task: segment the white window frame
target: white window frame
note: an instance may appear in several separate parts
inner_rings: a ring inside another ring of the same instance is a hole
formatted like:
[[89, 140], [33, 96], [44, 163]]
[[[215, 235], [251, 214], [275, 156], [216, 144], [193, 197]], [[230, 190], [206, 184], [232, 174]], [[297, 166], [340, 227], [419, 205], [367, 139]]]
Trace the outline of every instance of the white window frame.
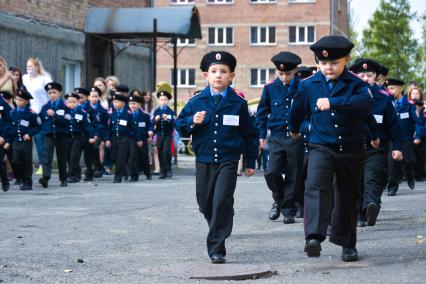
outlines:
[[276, 4], [277, 2], [277, 0], [250, 0], [250, 4], [256, 4], [254, 5], [263, 4]]
[[[277, 45], [277, 27], [275, 26], [252, 26], [250, 27], [249, 38], [249, 45], [254, 46], [273, 46]], [[266, 42], [261, 42], [260, 39], [260, 32], [262, 28], [266, 28]], [[253, 43], [251, 42], [252, 34], [252, 28], [256, 28], [257, 30], [257, 42]], [[270, 28], [275, 28], [275, 42], [270, 42]]]
[[289, 3], [314, 3], [317, 1], [315, 0], [288, 0]]
[[[308, 25], [304, 26], [301, 25], [297, 26], [289, 26], [288, 29], [288, 44], [291, 45], [306, 45], [313, 44], [316, 40], [316, 26], [312, 25]], [[296, 29], [296, 33], [295, 38], [296, 36], [296, 41], [294, 42], [290, 42], [290, 29], [291, 27], [295, 27]], [[314, 31], [314, 36], [313, 41], [308, 41], [308, 33], [309, 27], [313, 27]], [[305, 30], [305, 40], [303, 41], [299, 41], [299, 30], [300, 28], [304, 28]]]
[[[211, 26], [207, 28], [207, 46], [234, 46], [234, 28], [230, 26]], [[227, 34], [226, 30], [229, 28], [232, 29], [232, 42], [230, 43], [226, 43], [226, 38]], [[209, 36], [210, 30], [212, 27], [215, 31], [215, 36], [214, 43], [210, 43], [209, 40]], [[223, 43], [218, 43], [218, 29], [222, 29], [224, 30], [223, 35]]]
[[80, 87], [81, 85], [81, 61], [64, 60], [62, 65], [62, 69], [64, 81], [64, 91], [65, 93], [72, 92], [76, 87]]
[[171, 0], [169, 0], [169, 4], [172, 5], [191, 5], [195, 4], [195, 0], [176, 0], [176, 2], [174, 2]]
[[177, 46], [182, 47], [186, 46], [189, 47], [195, 47], [196, 45], [196, 39], [192, 39], [195, 41], [193, 43], [189, 43], [189, 39], [187, 38], [185, 39], [177, 38]]
[[[250, 76], [249, 74], [250, 82], [250, 88], [263, 88], [265, 84], [268, 84], [272, 79], [276, 78], [276, 69], [267, 67], [261, 67], [259, 68], [250, 68]], [[257, 70], [257, 82], [256, 84], [252, 84], [252, 70]], [[261, 72], [264, 71], [265, 71], [265, 76], [266, 74], [267, 78], [265, 78], [265, 82], [262, 83], [261, 78]]]
[[[196, 86], [196, 69], [194, 68], [178, 68], [177, 71], [177, 83], [178, 81], [177, 87], [180, 88], [195, 88]], [[189, 74], [190, 70], [193, 70], [194, 74], [194, 80], [193, 84], [190, 84], [189, 79]], [[182, 84], [181, 81], [181, 72], [184, 71], [186, 79], [185, 78], [185, 83]], [[170, 81], [172, 86], [174, 86], [173, 77], [173, 69], [170, 69], [171, 80]]]
[[235, 2], [236, 1], [232, 0], [229, 2], [226, 1], [228, 0], [212, 0], [213, 2], [208, 1], [210, 0], [205, 0], [207, 5], [233, 5]]

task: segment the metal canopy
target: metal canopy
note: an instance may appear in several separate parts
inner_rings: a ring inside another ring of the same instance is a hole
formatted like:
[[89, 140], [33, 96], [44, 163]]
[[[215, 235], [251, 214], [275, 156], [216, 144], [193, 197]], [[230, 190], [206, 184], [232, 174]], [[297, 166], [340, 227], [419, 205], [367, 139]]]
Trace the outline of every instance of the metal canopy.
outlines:
[[[194, 6], [184, 7], [139, 8], [90, 8], [86, 17], [84, 32], [88, 34], [97, 35], [111, 39], [131, 39], [145, 37], [166, 37], [170, 38], [175, 37], [197, 39], [201, 39], [201, 29], [198, 9]], [[153, 22], [155, 18], [158, 23], [157, 29], [154, 31]]]

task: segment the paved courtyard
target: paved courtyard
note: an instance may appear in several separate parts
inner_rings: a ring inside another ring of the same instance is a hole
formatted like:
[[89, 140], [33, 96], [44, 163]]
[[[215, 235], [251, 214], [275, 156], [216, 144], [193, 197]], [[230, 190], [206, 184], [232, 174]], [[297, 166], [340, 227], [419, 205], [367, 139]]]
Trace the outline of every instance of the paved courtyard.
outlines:
[[[190, 280], [191, 266], [210, 262], [205, 247], [207, 226], [196, 205], [194, 169], [177, 169], [174, 178], [159, 182], [156, 177], [151, 181], [142, 180], [136, 183], [112, 184], [112, 177], [107, 177], [97, 182], [72, 184], [65, 188], [60, 187], [55, 175], [49, 189], [41, 189], [38, 185], [32, 192], [21, 192], [15, 186], [7, 193], [0, 192], [1, 235], [0, 240], [0, 282], [9, 283], [197, 283], [205, 281]], [[426, 183], [421, 183], [412, 191], [403, 183], [397, 197], [383, 196], [383, 209], [376, 226], [359, 229], [358, 250], [361, 258], [359, 262], [345, 263], [340, 260], [341, 249], [326, 241], [320, 258], [308, 259], [303, 252], [304, 241], [302, 220], [298, 219], [296, 224], [284, 225], [281, 220], [273, 222], [267, 220], [267, 213], [272, 203], [261, 172], [250, 178], [239, 177], [235, 200], [235, 218], [233, 234], [227, 241], [228, 254], [227, 259], [229, 263], [269, 264], [276, 273], [270, 278], [247, 281], [262, 283], [426, 283]]]

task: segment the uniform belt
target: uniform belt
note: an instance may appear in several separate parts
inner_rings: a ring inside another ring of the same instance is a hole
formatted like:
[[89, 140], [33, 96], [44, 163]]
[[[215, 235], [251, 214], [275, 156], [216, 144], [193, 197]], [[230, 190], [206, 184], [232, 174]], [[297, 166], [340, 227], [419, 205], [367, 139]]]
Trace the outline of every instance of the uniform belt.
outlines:
[[285, 137], [283, 138], [291, 137], [290, 134], [289, 130], [280, 131], [276, 130], [271, 130], [271, 132], [270, 136], [275, 137]]
[[364, 152], [365, 150], [365, 144], [361, 142], [356, 143], [355, 141], [355, 143], [339, 144], [313, 144], [309, 143], [309, 150], [319, 147], [325, 147], [337, 153], [357, 153]]

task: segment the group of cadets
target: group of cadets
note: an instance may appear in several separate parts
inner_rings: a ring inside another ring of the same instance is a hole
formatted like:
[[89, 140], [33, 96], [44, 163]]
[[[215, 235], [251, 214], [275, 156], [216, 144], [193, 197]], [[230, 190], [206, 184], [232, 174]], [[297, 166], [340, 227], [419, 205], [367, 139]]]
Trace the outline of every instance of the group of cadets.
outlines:
[[38, 115], [30, 109], [29, 103], [32, 98], [31, 94], [24, 89], [19, 90], [14, 100], [16, 108], [12, 109], [4, 99], [0, 97], [0, 161], [0, 175], [3, 191], [8, 191], [10, 187], [4, 157], [8, 150], [12, 151], [12, 166], [16, 180], [22, 190], [32, 190], [32, 178], [33, 169], [32, 154], [32, 137], [40, 132], [44, 135], [44, 143], [45, 149], [42, 163], [43, 173], [38, 182], [42, 187], [47, 188], [51, 179], [53, 158], [55, 152], [59, 174], [60, 186], [66, 186], [70, 183], [76, 183], [82, 180], [81, 156], [84, 156], [85, 171], [83, 181], [89, 181], [103, 176], [104, 169], [100, 160], [99, 147], [103, 141], [110, 149], [111, 159], [115, 166], [114, 183], [121, 183], [124, 177], [129, 178], [131, 182], [138, 181], [142, 171], [148, 180], [152, 179], [149, 157], [148, 139], [157, 133], [161, 146], [159, 150], [162, 162], [160, 179], [170, 177], [170, 171], [171, 147], [175, 114], [167, 105], [172, 95], [164, 90], [157, 94], [162, 105], [155, 111], [156, 116], [152, 121], [149, 115], [140, 108], [144, 98], [133, 95], [128, 95], [129, 89], [123, 85], [118, 86], [114, 92], [108, 111], [100, 105], [101, 90], [95, 86], [89, 89], [83, 88], [76, 88], [73, 92], [62, 95], [62, 86], [56, 82], [45, 84], [45, 88], [50, 100], [44, 105]]
[[304, 218], [305, 244], [304, 250], [308, 257], [319, 257], [322, 249], [321, 244], [328, 236], [331, 242], [342, 247], [342, 261], [357, 261], [357, 226], [374, 226], [380, 210], [382, 193], [386, 188], [389, 196], [396, 195], [404, 170], [409, 188], [413, 189], [415, 185], [414, 176], [415, 145], [419, 145], [424, 134], [424, 115], [403, 93], [404, 82], [398, 79], [386, 79], [388, 69], [373, 59], [359, 58], [348, 67], [353, 43], [341, 36], [325, 36], [310, 47], [314, 54], [317, 66], [313, 68], [301, 66], [300, 56], [290, 52], [280, 52], [271, 59], [276, 68], [277, 78], [264, 86], [256, 114], [256, 122], [250, 120], [246, 103], [230, 86], [235, 75], [236, 58], [224, 51], [210, 52], [203, 57], [200, 67], [208, 83], [205, 89], [192, 97], [178, 116], [175, 127], [184, 135], [192, 135], [193, 146], [196, 157], [196, 194], [200, 212], [204, 215], [209, 227], [207, 246], [212, 263], [225, 263], [225, 239], [231, 234], [233, 219], [233, 198], [237, 177], [236, 171], [239, 158], [243, 153], [247, 177], [254, 173], [254, 162], [258, 146], [262, 149], [267, 143], [269, 147], [269, 163], [264, 175], [267, 187], [272, 191], [273, 204], [269, 214], [269, 220], [276, 220], [282, 215], [284, 224], [294, 223], [296, 218]]

